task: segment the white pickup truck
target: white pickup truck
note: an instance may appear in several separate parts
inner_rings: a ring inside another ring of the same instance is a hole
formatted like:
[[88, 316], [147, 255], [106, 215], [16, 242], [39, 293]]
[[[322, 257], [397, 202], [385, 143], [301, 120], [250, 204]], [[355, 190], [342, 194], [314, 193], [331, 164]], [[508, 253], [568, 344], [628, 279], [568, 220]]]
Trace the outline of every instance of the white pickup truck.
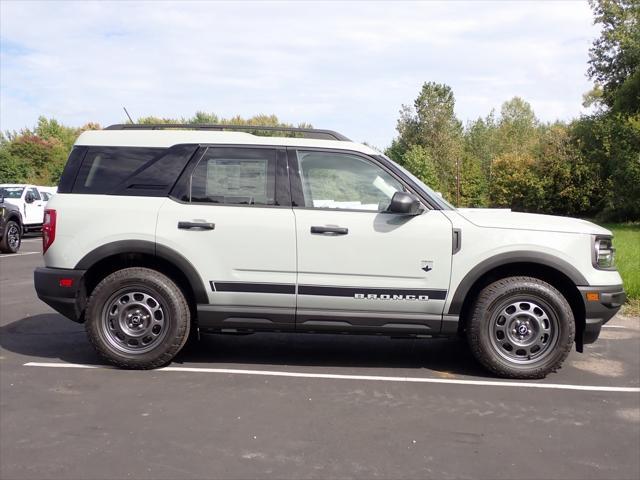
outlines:
[[4, 198], [6, 203], [10, 203], [18, 207], [22, 215], [25, 233], [31, 231], [39, 231], [42, 227], [45, 207], [48, 201], [55, 192], [57, 187], [43, 187], [27, 184], [0, 184], [0, 193]]

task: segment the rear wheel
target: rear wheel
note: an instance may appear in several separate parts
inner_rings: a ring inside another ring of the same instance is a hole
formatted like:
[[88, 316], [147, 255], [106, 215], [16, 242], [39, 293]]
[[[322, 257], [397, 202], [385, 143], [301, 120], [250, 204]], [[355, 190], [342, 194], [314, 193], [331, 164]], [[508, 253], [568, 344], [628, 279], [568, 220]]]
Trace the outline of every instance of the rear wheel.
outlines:
[[567, 301], [559, 291], [549, 284], [536, 278], [528, 277], [509, 277], [490, 284], [481, 291], [474, 305], [468, 331], [468, 340], [474, 356], [490, 371], [502, 377], [513, 378], [544, 378], [547, 374], [558, 370], [571, 350], [575, 334], [575, 325], [572, 311]]
[[89, 299], [86, 315], [86, 329], [91, 342], [102, 357], [111, 363], [122, 368], [141, 369], [156, 368], [167, 364], [183, 347], [189, 335], [190, 325], [190, 313], [188, 304], [181, 290], [166, 276], [154, 270], [136, 267], [117, 271], [108, 276], [97, 285]]
[[14, 221], [8, 221], [5, 226], [4, 236], [0, 240], [0, 251], [4, 253], [17, 253], [19, 249], [21, 244], [21, 239], [22, 237], [20, 225]]

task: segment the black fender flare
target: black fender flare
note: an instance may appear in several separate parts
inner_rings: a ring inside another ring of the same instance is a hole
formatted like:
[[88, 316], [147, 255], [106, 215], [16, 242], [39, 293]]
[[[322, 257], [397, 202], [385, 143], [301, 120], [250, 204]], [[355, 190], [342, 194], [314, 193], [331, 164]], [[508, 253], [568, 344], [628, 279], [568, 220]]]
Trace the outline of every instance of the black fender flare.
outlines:
[[[560, 258], [547, 253], [527, 251], [516, 251], [503, 253], [487, 259], [483, 261], [470, 270], [457, 287], [448, 310], [448, 314], [457, 315], [461, 313], [463, 304], [468, 293], [477, 280], [481, 278], [486, 273], [498, 267], [519, 263], [530, 263], [542, 265], [556, 270], [562, 273], [566, 276], [577, 286], [586, 286], [588, 283], [584, 276], [572, 265], [566, 261]], [[526, 271], [522, 273], [526, 276]]]
[[115, 255], [122, 254], [144, 254], [159, 258], [171, 264], [182, 272], [187, 279], [194, 294], [197, 303], [209, 304], [209, 301], [205, 286], [193, 264], [182, 255], [176, 251], [168, 247], [150, 241], [140, 240], [123, 240], [105, 244], [95, 249], [88, 253], [76, 264], [75, 269], [82, 270], [88, 270], [94, 265], [105, 258]]

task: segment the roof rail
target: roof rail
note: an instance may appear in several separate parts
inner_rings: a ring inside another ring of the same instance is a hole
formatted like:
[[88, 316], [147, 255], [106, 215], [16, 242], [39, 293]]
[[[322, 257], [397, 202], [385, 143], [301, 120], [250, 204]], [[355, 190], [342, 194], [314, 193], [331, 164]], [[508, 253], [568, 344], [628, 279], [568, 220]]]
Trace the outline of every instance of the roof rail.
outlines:
[[337, 132], [330, 130], [307, 128], [280, 127], [272, 126], [238, 125], [212, 124], [114, 124], [105, 128], [105, 130], [151, 130], [174, 129], [202, 130], [225, 131], [225, 130], [250, 132], [263, 131], [283, 132], [300, 134], [304, 138], [346, 141], [352, 140]]

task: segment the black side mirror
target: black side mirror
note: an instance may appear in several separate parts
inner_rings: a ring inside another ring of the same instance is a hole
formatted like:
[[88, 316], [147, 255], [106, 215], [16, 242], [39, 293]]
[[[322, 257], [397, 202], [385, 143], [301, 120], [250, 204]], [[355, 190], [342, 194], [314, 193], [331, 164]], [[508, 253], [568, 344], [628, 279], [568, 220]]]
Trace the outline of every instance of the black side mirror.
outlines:
[[421, 213], [421, 207], [420, 202], [416, 196], [410, 193], [397, 191], [393, 196], [387, 212], [409, 215], [417, 215]]
[[35, 199], [32, 193], [30, 192], [28, 192], [25, 196], [25, 202], [31, 204], [29, 203], [33, 203]]

